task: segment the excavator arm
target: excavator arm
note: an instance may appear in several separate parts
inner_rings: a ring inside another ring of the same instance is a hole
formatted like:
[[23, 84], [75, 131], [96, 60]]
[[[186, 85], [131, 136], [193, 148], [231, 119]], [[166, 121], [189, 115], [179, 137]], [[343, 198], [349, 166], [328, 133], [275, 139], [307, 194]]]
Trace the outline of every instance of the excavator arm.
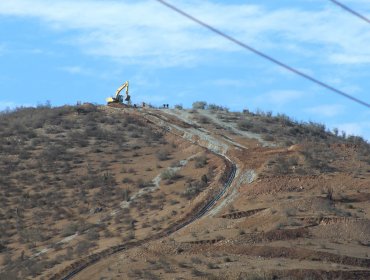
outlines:
[[118, 100], [120, 92], [124, 89], [126, 88], [126, 96], [128, 96], [129, 88], [129, 83], [127, 80], [123, 85], [118, 88], [115, 94], [115, 99], [117, 99]]

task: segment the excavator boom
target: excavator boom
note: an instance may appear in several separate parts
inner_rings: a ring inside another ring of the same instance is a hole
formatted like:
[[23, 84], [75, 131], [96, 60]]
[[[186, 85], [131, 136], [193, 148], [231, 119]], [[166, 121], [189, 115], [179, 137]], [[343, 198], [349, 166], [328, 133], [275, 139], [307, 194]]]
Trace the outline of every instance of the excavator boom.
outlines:
[[126, 88], [126, 95], [128, 95], [129, 87], [129, 83], [127, 80], [123, 85], [118, 88], [115, 94], [115, 98], [118, 99], [118, 97], [121, 91]]

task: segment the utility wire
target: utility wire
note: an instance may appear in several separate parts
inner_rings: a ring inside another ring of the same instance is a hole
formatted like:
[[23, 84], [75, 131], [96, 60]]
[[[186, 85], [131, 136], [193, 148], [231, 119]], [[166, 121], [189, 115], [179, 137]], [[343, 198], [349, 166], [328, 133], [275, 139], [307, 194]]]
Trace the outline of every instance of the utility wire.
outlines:
[[337, 5], [348, 12], [356, 16], [361, 19], [370, 24], [370, 19], [361, 14], [357, 12], [345, 5], [338, 1], [334, 0], [328, 0]]
[[248, 45], [230, 36], [223, 32], [200, 20], [194, 17], [173, 5], [170, 4], [165, 1], [161, 0], [155, 0], [158, 2], [166, 6], [172, 10], [178, 13], [194, 22], [199, 24], [222, 37], [238, 45], [275, 64], [308, 80], [334, 92], [335, 93], [362, 105], [370, 109], [370, 104], [333, 87], [292, 67]]

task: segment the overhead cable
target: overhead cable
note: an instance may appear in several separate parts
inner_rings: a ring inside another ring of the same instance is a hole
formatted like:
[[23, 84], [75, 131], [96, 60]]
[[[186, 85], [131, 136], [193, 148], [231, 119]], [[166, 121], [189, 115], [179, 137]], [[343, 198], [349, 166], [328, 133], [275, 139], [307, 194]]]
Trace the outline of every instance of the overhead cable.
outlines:
[[334, 0], [328, 0], [337, 5], [348, 12], [370, 24], [370, 19], [363, 15], [357, 12], [345, 5], [338, 1]]
[[162, 0], [155, 0], [158, 2], [166, 6], [172, 10], [193, 21], [215, 33], [224, 38], [240, 46], [273, 63], [312, 82], [346, 98], [351, 100], [368, 108], [370, 108], [370, 104], [340, 90], [302, 72], [274, 58], [242, 42], [202, 21], [187, 13], [173, 5], [166, 2]]

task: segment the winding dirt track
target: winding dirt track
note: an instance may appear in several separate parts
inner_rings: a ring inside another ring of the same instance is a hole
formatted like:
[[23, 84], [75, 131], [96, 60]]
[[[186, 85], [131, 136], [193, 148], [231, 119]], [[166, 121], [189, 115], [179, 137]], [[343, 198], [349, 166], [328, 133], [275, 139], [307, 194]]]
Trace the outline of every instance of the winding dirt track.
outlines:
[[[175, 132], [179, 127], [175, 125], [171, 126], [166, 118], [156, 114], [151, 113], [143, 116], [149, 122], [159, 127], [167, 132], [191, 142], [193, 144], [201, 146], [207, 149], [212, 153], [217, 155], [223, 158], [226, 165], [226, 169], [223, 176], [224, 180], [223, 186], [216, 196], [207, 201], [191, 214], [174, 224], [165, 230], [139, 241], [125, 243], [108, 248], [98, 253], [93, 254], [82, 259], [72, 264], [50, 278], [52, 280], [62, 279], [63, 280], [71, 279], [86, 268], [95, 264], [101, 260], [120, 252], [140, 246], [148, 242], [160, 239], [169, 235], [181, 229], [204, 216], [221, 198], [234, 181], [237, 170], [236, 164], [230, 160], [227, 156], [222, 153], [199, 144], [178, 133]], [[180, 119], [177, 120], [186, 126], [190, 124], [185, 123]], [[153, 121], [153, 118], [157, 118], [159, 121]]]

